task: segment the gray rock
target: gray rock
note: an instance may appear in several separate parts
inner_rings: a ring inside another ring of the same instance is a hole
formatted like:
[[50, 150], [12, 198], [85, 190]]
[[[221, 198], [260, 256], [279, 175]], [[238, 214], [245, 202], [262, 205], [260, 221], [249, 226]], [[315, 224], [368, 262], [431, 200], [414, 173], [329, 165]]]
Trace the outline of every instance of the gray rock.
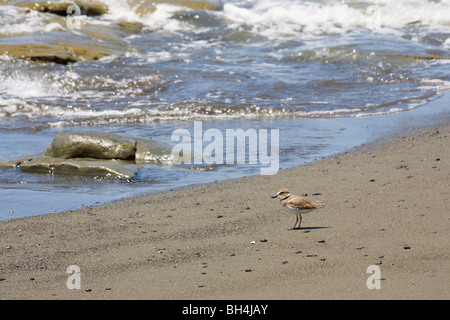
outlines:
[[49, 147], [45, 150], [44, 155], [50, 157], [58, 157], [66, 159], [81, 157], [100, 159], [110, 159], [135, 160], [136, 145], [136, 139], [122, 136], [116, 134], [110, 133], [91, 131], [80, 132], [63, 132], [57, 135]]
[[98, 176], [108, 178], [131, 179], [137, 174], [138, 168], [134, 163], [130, 162], [114, 160], [103, 160], [82, 158], [68, 159], [45, 157], [40, 157], [27, 162], [20, 164], [21, 171], [35, 173], [84, 176]]
[[167, 144], [162, 143], [157, 141], [146, 139], [137, 139], [136, 148], [135, 159], [136, 163], [170, 163], [173, 161], [172, 148]]

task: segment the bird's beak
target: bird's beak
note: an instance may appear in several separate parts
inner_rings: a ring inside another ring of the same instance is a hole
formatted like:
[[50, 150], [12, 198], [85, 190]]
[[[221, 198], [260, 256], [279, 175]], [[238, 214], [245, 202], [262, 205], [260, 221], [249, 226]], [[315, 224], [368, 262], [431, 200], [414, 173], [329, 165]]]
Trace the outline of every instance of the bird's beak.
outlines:
[[276, 194], [277, 195], [272, 195], [271, 198], [277, 198], [278, 195]]

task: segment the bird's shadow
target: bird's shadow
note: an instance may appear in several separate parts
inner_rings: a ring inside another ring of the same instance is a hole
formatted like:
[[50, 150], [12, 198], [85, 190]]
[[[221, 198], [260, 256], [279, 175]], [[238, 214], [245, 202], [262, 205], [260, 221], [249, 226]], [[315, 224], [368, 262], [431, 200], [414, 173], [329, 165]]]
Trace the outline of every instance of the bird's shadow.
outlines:
[[321, 229], [332, 228], [330, 227], [302, 227], [300, 228], [294, 228], [296, 229], [292, 228], [291, 228], [287, 230], [296, 231], [307, 231]]

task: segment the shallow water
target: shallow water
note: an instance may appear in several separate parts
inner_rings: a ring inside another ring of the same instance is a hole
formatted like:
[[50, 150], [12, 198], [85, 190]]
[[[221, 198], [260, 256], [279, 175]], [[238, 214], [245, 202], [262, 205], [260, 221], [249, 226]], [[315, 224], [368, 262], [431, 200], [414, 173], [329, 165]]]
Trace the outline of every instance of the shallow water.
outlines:
[[[217, 10], [199, 10], [167, 3], [157, 4], [154, 11], [150, 11], [151, 2], [145, 2], [143, 11], [132, 1], [104, 1], [109, 7], [109, 14], [93, 17], [79, 16], [84, 25], [78, 29], [68, 29], [66, 17], [19, 8], [6, 1], [0, 2], [0, 51], [7, 54], [0, 55], [0, 163], [41, 154], [58, 132], [70, 130], [97, 130], [144, 138], [151, 138], [174, 145], [170, 135], [179, 128], [193, 132], [194, 120], [202, 121], [203, 130], [217, 129], [225, 135], [227, 129], [278, 129], [280, 136], [280, 170], [313, 161], [367, 142], [402, 128], [424, 124], [449, 115], [447, 95], [439, 99], [450, 86], [450, 1], [286, 1], [264, 0], [211, 2], [217, 5]], [[15, 170], [0, 169], [0, 220], [78, 208], [138, 194], [167, 190], [183, 186], [259, 174], [261, 165], [235, 164], [191, 168], [175, 165], [145, 165], [133, 181], [114, 181], [91, 178], [28, 174]], [[94, 50], [93, 45], [100, 45], [103, 56], [65, 64], [22, 59], [13, 54], [11, 49], [24, 44], [56, 44], [54, 50], [61, 44]]]

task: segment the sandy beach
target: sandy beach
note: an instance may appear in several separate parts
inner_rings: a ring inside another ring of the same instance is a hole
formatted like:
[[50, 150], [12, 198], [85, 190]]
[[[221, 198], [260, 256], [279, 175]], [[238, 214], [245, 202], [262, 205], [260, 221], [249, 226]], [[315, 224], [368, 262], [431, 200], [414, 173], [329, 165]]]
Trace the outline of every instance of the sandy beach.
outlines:
[[[400, 134], [331, 158], [269, 176], [258, 176], [142, 197], [90, 208], [80, 206], [80, 210], [0, 221], [0, 299], [450, 299], [450, 218], [449, 214], [450, 156], [450, 127], [447, 123]], [[305, 193], [307, 199], [324, 204], [326, 208], [304, 215], [301, 229], [291, 231], [296, 218], [282, 209], [278, 200], [269, 197], [283, 187], [298, 195]], [[72, 264], [80, 269], [80, 289], [68, 289], [67, 281], [71, 274], [66, 271]], [[373, 265], [379, 268], [380, 274], [373, 283], [380, 283], [380, 289], [368, 289], [367, 280], [373, 275], [366, 270]]]

